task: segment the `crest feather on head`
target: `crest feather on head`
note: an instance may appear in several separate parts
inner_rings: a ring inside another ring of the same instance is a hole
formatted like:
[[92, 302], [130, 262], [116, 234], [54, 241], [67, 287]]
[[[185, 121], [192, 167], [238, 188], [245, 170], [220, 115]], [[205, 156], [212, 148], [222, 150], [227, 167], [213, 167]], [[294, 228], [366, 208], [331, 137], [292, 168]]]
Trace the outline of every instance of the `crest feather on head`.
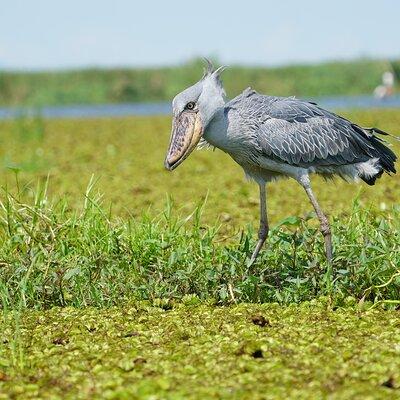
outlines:
[[221, 86], [222, 84], [220, 76], [222, 72], [226, 69], [226, 66], [221, 66], [216, 69], [215, 70], [212, 61], [207, 58], [204, 57], [204, 62], [205, 60], [206, 66], [204, 67], [204, 71], [202, 79], [203, 80], [207, 78], [214, 78]]

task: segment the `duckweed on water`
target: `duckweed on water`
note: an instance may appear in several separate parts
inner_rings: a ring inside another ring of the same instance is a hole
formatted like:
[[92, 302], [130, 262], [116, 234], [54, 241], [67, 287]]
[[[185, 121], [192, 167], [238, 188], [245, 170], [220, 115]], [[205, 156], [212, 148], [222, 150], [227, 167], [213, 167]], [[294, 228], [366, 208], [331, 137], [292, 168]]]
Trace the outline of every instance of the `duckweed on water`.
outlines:
[[[152, 307], [142, 303], [107, 309], [93, 309], [55, 308], [45, 312], [27, 311], [18, 316], [12, 313], [4, 314], [1, 321], [0, 398], [31, 399], [35, 398], [54, 399], [142, 399], [231, 398], [250, 399], [311, 399], [326, 398], [337, 399], [400, 398], [400, 316], [398, 311], [339, 309], [334, 311], [322, 302], [305, 303], [300, 306], [289, 306], [244, 304], [226, 307], [199, 305], [191, 298], [184, 304], [171, 304], [167, 307]], [[19, 327], [17, 337], [14, 329], [17, 319]]]

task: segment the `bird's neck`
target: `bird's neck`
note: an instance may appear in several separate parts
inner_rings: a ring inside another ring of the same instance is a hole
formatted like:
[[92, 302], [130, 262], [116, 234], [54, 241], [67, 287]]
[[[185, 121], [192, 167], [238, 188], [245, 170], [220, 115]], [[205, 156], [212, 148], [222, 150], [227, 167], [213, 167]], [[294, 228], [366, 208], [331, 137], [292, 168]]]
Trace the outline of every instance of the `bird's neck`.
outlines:
[[227, 151], [229, 145], [227, 135], [228, 121], [226, 115], [224, 111], [224, 107], [222, 106], [215, 112], [212, 118], [209, 123], [208, 123], [204, 132], [203, 137], [209, 144], [222, 150]]

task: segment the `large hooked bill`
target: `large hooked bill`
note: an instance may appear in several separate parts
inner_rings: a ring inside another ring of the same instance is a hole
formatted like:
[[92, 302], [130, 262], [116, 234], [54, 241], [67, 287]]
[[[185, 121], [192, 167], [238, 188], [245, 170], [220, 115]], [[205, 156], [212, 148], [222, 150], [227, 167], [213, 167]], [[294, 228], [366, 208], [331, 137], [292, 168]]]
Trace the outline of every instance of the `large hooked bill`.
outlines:
[[171, 171], [179, 165], [189, 156], [200, 140], [203, 134], [203, 127], [199, 113], [195, 112], [183, 112], [174, 118], [173, 122], [170, 142], [164, 165], [166, 169]]

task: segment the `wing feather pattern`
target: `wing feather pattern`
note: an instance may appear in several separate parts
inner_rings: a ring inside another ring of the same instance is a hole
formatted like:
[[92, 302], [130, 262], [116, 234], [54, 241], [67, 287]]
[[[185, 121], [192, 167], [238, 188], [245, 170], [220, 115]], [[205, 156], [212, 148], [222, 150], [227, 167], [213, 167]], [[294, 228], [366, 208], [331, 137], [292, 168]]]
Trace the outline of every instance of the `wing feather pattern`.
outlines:
[[389, 172], [395, 172], [393, 164], [396, 159], [395, 154], [383, 144], [382, 140], [373, 134], [382, 132], [374, 128], [363, 128], [335, 114], [318, 107], [315, 103], [311, 103], [293, 98], [285, 98], [259, 95], [256, 91], [248, 89], [228, 104], [228, 109], [233, 110], [249, 129], [251, 134], [264, 155], [282, 162], [301, 167], [318, 166], [333, 166], [363, 162], [375, 157], [380, 159], [383, 168]]

